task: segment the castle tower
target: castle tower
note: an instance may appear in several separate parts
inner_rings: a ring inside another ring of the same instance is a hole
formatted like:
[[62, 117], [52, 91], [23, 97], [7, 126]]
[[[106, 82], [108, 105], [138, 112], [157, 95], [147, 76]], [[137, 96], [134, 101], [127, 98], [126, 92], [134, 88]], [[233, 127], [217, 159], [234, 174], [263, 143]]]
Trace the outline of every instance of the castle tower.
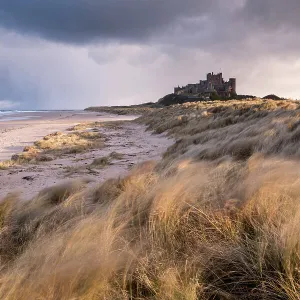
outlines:
[[221, 85], [223, 84], [223, 80], [222, 73], [215, 74], [212, 72], [213, 73], [208, 73], [207, 76], [207, 80], [208, 82], [212, 82], [214, 86], [215, 85]]
[[232, 88], [232, 92], [236, 93], [236, 78], [230, 78], [229, 81], [230, 85]]

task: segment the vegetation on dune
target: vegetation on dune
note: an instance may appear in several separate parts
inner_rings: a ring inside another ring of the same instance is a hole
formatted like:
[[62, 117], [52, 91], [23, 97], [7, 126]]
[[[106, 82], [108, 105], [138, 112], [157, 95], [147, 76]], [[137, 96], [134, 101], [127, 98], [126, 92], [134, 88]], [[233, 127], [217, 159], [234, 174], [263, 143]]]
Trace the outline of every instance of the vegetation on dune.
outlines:
[[140, 122], [146, 123], [149, 129], [153, 130], [157, 133], [167, 132], [169, 135], [173, 135], [177, 140], [175, 144], [169, 148], [165, 155], [172, 163], [173, 159], [181, 157], [191, 157], [197, 160], [204, 160], [229, 159], [244, 160], [249, 158], [253, 153], [260, 153], [268, 155], [276, 155], [288, 157], [299, 158], [300, 153], [299, 148], [298, 130], [300, 111], [298, 102], [294, 101], [282, 101], [262, 100], [245, 101], [209, 102], [187, 103], [182, 105], [172, 106], [163, 110], [148, 114], [138, 120]]
[[116, 106], [110, 107], [106, 106], [98, 107], [90, 107], [84, 110], [90, 111], [97, 112], [102, 112], [111, 114], [124, 115], [141, 115], [148, 112], [155, 111], [156, 108], [161, 107], [159, 104], [150, 102], [151, 103], [145, 103], [140, 105], [124, 106]]
[[110, 163], [110, 158], [105, 156], [105, 157], [98, 158], [94, 159], [92, 163], [91, 162], [91, 167], [100, 168], [102, 168], [110, 164], [111, 162]]
[[1, 161], [0, 164], [0, 170], [4, 170], [8, 169], [16, 164], [15, 163], [13, 160], [7, 160], [5, 161]]
[[55, 152], [59, 154], [63, 154], [81, 152], [88, 149], [103, 146], [104, 136], [98, 132], [82, 131], [75, 131], [77, 132], [67, 133], [58, 132], [49, 135], [45, 137], [41, 140], [34, 143], [35, 148], [38, 150], [45, 150], [49, 153]]
[[96, 174], [98, 173], [94, 170], [97, 169], [103, 169], [113, 164], [114, 161], [121, 160], [125, 157], [122, 153], [115, 152], [111, 152], [110, 155], [97, 158], [93, 159], [93, 160], [90, 164], [86, 164], [88, 163], [72, 166], [68, 166], [64, 167], [64, 174], [66, 177], [69, 176], [76, 174], [81, 174], [85, 172], [86, 171], [90, 171], [88, 172]]
[[13, 155], [11, 160], [0, 163], [0, 169], [6, 169], [12, 166], [20, 164], [29, 163], [47, 162], [52, 160], [63, 155], [70, 154], [74, 154], [81, 153], [90, 149], [101, 148], [105, 146], [105, 136], [98, 132], [93, 132], [85, 130], [77, 131], [79, 130], [69, 133], [57, 132], [50, 134], [46, 136], [42, 139], [35, 142], [33, 146], [29, 146], [25, 147], [22, 153], [17, 154]]
[[[13, 195], [4, 199], [0, 207], [0, 252], [1, 274], [0, 299], [208, 299], [300, 299], [300, 239], [299, 230], [300, 200], [299, 145], [300, 103], [291, 101], [254, 100], [242, 101], [187, 103], [148, 113], [138, 120], [157, 133], [166, 133], [176, 138], [176, 143], [168, 149], [161, 162], [146, 162], [136, 167], [124, 178], [111, 179], [91, 189], [85, 189], [85, 182], [67, 183], [42, 191], [39, 195], [26, 204]], [[107, 160], [114, 159], [112, 154]]]
[[125, 123], [129, 121], [125, 121], [121, 120], [123, 121], [111, 121], [99, 122], [101, 121], [91, 122], [81, 123], [74, 126], [68, 129], [68, 131], [76, 131], [91, 130], [97, 132], [100, 128], [113, 129], [120, 129], [123, 125]]
[[90, 167], [95, 168], [103, 168], [107, 166], [112, 164], [112, 160], [119, 160], [123, 159], [124, 155], [120, 153], [116, 152], [111, 152], [109, 156], [99, 157], [101, 158], [95, 158], [93, 161], [90, 165]]
[[264, 99], [279, 100], [284, 100], [284, 98], [282, 98], [274, 94], [269, 94], [271, 95], [268, 95], [262, 98]]

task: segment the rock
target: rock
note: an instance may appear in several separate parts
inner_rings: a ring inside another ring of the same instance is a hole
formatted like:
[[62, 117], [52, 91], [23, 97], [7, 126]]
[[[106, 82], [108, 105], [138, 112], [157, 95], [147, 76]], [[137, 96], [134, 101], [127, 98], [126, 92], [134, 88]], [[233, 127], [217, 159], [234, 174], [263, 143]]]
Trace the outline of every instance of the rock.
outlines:
[[40, 155], [38, 156], [37, 156], [36, 160], [42, 162], [48, 162], [53, 160], [53, 158], [49, 156], [45, 155]]
[[23, 180], [32, 181], [34, 180], [34, 177], [32, 176], [26, 176], [22, 178]]

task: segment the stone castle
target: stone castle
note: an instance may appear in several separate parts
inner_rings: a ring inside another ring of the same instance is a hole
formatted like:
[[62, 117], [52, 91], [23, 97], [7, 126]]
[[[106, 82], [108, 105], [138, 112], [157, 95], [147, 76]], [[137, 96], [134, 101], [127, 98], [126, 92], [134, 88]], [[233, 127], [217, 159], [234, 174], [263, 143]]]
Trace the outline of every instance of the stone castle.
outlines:
[[215, 94], [221, 97], [230, 97], [236, 94], [236, 78], [230, 78], [229, 81], [224, 81], [223, 76], [222, 78], [222, 73], [214, 74], [213, 72], [207, 74], [207, 80], [200, 80], [200, 82], [195, 84], [189, 84], [180, 88], [179, 86], [174, 88], [174, 93], [178, 95], [196, 96], [206, 98], [208, 98]]

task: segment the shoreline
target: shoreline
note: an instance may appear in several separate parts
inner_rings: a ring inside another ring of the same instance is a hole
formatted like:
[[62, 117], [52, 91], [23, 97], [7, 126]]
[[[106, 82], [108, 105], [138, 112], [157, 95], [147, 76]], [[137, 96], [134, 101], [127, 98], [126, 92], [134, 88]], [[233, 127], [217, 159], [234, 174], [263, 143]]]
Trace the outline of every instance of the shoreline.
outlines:
[[[68, 128], [82, 122], [102, 121], [121, 120], [132, 120], [136, 118], [136, 116], [113, 116], [109, 114], [93, 112], [76, 111], [54, 111], [50, 112], [37, 112], [35, 118], [23, 120], [12, 120], [0, 122], [0, 161], [8, 160], [13, 155], [19, 152], [22, 152], [24, 147], [28, 146], [36, 141], [53, 132], [60, 131], [64, 131]], [[28, 114], [32, 115], [32, 113], [23, 113], [25, 118]]]
[[[106, 114], [92, 113], [87, 113], [82, 116], [71, 114], [59, 119], [32, 121], [28, 124], [18, 125], [25, 127], [9, 128], [12, 124], [8, 124], [7, 131], [0, 134], [0, 151], [0, 158], [9, 159], [15, 153], [27, 154], [27, 152], [22, 152], [25, 146], [30, 146], [38, 140], [44, 141], [47, 136], [53, 136], [53, 133], [59, 131], [65, 136], [77, 132], [96, 133], [102, 135], [105, 141], [103, 146], [87, 149], [79, 153], [59, 154], [49, 155], [53, 158], [48, 161], [38, 161], [31, 163], [17, 164], [0, 171], [0, 183], [2, 187], [0, 191], [0, 200], [12, 193], [18, 193], [23, 200], [29, 200], [42, 190], [68, 180], [85, 179], [88, 183], [87, 188], [94, 184], [98, 184], [110, 178], [119, 177], [127, 174], [134, 165], [149, 160], [159, 160], [163, 152], [172, 144], [172, 140], [167, 138], [163, 135], [154, 135], [150, 132], [145, 131], [146, 126], [132, 122], [137, 117], [129, 116], [114, 116]], [[104, 165], [94, 166], [93, 162], [104, 158]], [[81, 130], [81, 126], [88, 124], [92, 124], [90, 128]], [[10, 144], [15, 146], [7, 147], [7, 152], [3, 151], [4, 146]], [[75, 131], [69, 131], [74, 125]], [[97, 127], [98, 122], [104, 125]]]

